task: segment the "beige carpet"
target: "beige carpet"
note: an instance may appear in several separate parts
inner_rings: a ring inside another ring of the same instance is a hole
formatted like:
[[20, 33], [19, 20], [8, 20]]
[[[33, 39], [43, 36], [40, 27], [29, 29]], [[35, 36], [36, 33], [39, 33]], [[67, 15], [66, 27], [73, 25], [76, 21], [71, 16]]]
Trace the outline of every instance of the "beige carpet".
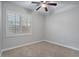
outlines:
[[26, 46], [25, 46], [18, 48], [7, 51], [3, 52], [2, 55], [4, 57], [77, 57], [75, 56], [79, 57], [79, 51], [77, 51], [70, 49], [60, 46], [53, 44], [52, 44], [48, 42], [42, 41], [44, 42], [41, 42], [34, 44]]

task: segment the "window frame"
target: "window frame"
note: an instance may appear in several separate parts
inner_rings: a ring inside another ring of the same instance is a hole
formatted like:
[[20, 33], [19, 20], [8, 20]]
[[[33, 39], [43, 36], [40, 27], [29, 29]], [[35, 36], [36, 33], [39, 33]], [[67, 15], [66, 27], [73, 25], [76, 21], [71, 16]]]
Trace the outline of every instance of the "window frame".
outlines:
[[[9, 13], [13, 14], [11, 13], [16, 14], [21, 16], [23, 16], [18, 13], [18, 12], [10, 10], [6, 10], [6, 37], [10, 37], [21, 36], [28, 35], [32, 35], [32, 19], [30, 24], [31, 26], [31, 30], [30, 28], [31, 32], [25, 33], [19, 33], [11, 34], [11, 35], [7, 33], [9, 32], [8, 29], [9, 31], [8, 26], [8, 15]], [[27, 19], [28, 22], [30, 15], [29, 17], [27, 16], [28, 21]], [[30, 17], [30, 19], [31, 19], [31, 18]]]

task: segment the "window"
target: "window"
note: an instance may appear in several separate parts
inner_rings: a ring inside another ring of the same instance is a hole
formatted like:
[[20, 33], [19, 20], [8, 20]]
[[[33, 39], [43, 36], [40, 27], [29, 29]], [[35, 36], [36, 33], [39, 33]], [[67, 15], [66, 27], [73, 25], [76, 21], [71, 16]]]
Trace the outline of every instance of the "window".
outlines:
[[7, 21], [6, 32], [8, 36], [12, 36], [20, 34], [28, 34], [32, 32], [32, 27], [31, 26], [32, 22], [30, 18], [24, 14], [25, 15], [21, 15], [17, 13], [9, 11], [8, 13], [7, 11]]

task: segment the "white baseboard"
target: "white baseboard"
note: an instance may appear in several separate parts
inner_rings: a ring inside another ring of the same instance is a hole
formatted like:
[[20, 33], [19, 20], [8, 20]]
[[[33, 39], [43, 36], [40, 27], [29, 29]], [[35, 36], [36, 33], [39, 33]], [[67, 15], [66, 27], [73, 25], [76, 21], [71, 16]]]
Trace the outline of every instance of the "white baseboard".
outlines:
[[24, 46], [30, 45], [33, 44], [44, 41], [42, 40], [38, 41], [30, 42], [28, 43], [19, 45], [14, 47], [3, 49], [1, 50], [1, 54], [5, 51], [6, 51], [17, 48]]
[[79, 51], [79, 49], [74, 47], [65, 45], [60, 43], [50, 41], [46, 40], [44, 41], [54, 44], [61, 46], [74, 50]]

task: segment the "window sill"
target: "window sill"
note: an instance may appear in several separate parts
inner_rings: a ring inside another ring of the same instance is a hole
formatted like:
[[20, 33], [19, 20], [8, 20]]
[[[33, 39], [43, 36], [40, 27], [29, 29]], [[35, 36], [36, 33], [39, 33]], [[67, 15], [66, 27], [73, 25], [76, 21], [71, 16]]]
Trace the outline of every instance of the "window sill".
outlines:
[[11, 35], [7, 35], [6, 38], [10, 38], [15, 37], [23, 36], [32, 35], [32, 33], [27, 33], [23, 34], [19, 34]]

